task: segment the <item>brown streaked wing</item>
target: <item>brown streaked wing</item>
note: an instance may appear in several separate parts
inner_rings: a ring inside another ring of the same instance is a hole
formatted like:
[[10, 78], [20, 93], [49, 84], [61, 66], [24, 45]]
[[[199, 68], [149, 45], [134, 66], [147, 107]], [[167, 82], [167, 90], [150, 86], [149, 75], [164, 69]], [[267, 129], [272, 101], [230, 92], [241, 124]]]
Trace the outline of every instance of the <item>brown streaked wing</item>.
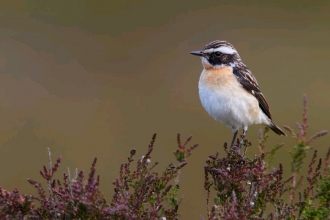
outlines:
[[250, 70], [244, 65], [237, 66], [239, 67], [234, 68], [233, 72], [237, 79], [243, 87], [244, 88], [250, 93], [254, 96], [255, 96], [259, 103], [259, 105], [262, 110], [267, 116], [271, 121], [272, 119], [270, 111], [269, 106], [264, 96], [260, 90], [258, 86], [258, 84], [255, 78], [252, 74]]
[[271, 121], [272, 119], [269, 106], [262, 92], [257, 92], [256, 91], [255, 96], [257, 99], [259, 103], [259, 105], [263, 111], [268, 117]]

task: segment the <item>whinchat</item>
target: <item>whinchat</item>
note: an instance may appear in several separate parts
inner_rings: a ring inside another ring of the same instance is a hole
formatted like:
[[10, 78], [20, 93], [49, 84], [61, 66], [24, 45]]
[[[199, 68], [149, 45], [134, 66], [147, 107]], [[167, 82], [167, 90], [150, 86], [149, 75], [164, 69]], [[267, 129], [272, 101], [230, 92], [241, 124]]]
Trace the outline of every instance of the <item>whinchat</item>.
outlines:
[[191, 54], [201, 57], [204, 69], [201, 74], [198, 85], [199, 89], [199, 94], [202, 105], [205, 109], [214, 119], [219, 121], [230, 127], [234, 133], [231, 145], [233, 147], [239, 128], [243, 127], [243, 137], [245, 137], [249, 125], [256, 124], [263, 124], [267, 126], [279, 135], [286, 135], [272, 120], [269, 106], [264, 96], [260, 90], [256, 79], [252, 73], [242, 61], [236, 49], [229, 43], [225, 41], [217, 40], [208, 44], [200, 51], [192, 51]]

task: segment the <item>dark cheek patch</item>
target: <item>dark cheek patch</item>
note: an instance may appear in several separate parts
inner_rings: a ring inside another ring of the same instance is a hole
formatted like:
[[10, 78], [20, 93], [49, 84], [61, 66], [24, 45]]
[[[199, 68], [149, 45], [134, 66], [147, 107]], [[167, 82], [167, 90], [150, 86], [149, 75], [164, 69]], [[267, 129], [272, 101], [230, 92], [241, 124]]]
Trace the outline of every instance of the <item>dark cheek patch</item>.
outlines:
[[232, 62], [233, 62], [233, 57], [230, 55], [226, 54], [222, 54], [220, 57], [215, 55], [211, 55], [208, 60], [211, 65], [215, 65], [228, 64]]
[[222, 55], [220, 59], [221, 59], [222, 63], [227, 63], [231, 60], [230, 59], [229, 55], [224, 55], [226, 54]]
[[208, 60], [211, 65], [220, 65], [221, 64], [219, 59], [218, 61], [216, 58], [216, 57], [211, 55]]

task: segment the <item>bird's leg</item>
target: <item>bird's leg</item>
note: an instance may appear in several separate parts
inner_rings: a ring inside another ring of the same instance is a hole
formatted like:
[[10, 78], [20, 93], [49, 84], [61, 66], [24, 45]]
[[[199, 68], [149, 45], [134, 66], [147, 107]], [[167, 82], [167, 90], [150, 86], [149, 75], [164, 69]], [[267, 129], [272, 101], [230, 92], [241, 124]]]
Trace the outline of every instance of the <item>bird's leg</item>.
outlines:
[[238, 134], [238, 129], [235, 130], [233, 129], [234, 134], [233, 137], [230, 147], [230, 149], [232, 149], [235, 141], [236, 140], [237, 132]]
[[248, 128], [249, 127], [243, 127], [243, 140], [245, 138]]
[[243, 127], [243, 134], [241, 139], [240, 142], [238, 150], [239, 154], [240, 152], [241, 146], [243, 142], [247, 132], [248, 127], [247, 129], [247, 127]]

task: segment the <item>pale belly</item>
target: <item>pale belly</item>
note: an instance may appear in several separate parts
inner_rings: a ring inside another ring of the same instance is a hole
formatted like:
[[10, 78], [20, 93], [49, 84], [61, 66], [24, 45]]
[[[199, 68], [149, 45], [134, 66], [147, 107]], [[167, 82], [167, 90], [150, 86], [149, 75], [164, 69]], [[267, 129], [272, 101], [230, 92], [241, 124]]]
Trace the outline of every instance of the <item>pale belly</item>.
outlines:
[[214, 119], [219, 121], [230, 127], [235, 130], [241, 127], [246, 127], [252, 124], [264, 124], [267, 122], [264, 114], [260, 109], [259, 104], [255, 97], [254, 97], [246, 91], [239, 85], [231, 85], [223, 86], [219, 85], [216, 89], [203, 84], [200, 80], [199, 87], [199, 94], [202, 105], [205, 109]]

